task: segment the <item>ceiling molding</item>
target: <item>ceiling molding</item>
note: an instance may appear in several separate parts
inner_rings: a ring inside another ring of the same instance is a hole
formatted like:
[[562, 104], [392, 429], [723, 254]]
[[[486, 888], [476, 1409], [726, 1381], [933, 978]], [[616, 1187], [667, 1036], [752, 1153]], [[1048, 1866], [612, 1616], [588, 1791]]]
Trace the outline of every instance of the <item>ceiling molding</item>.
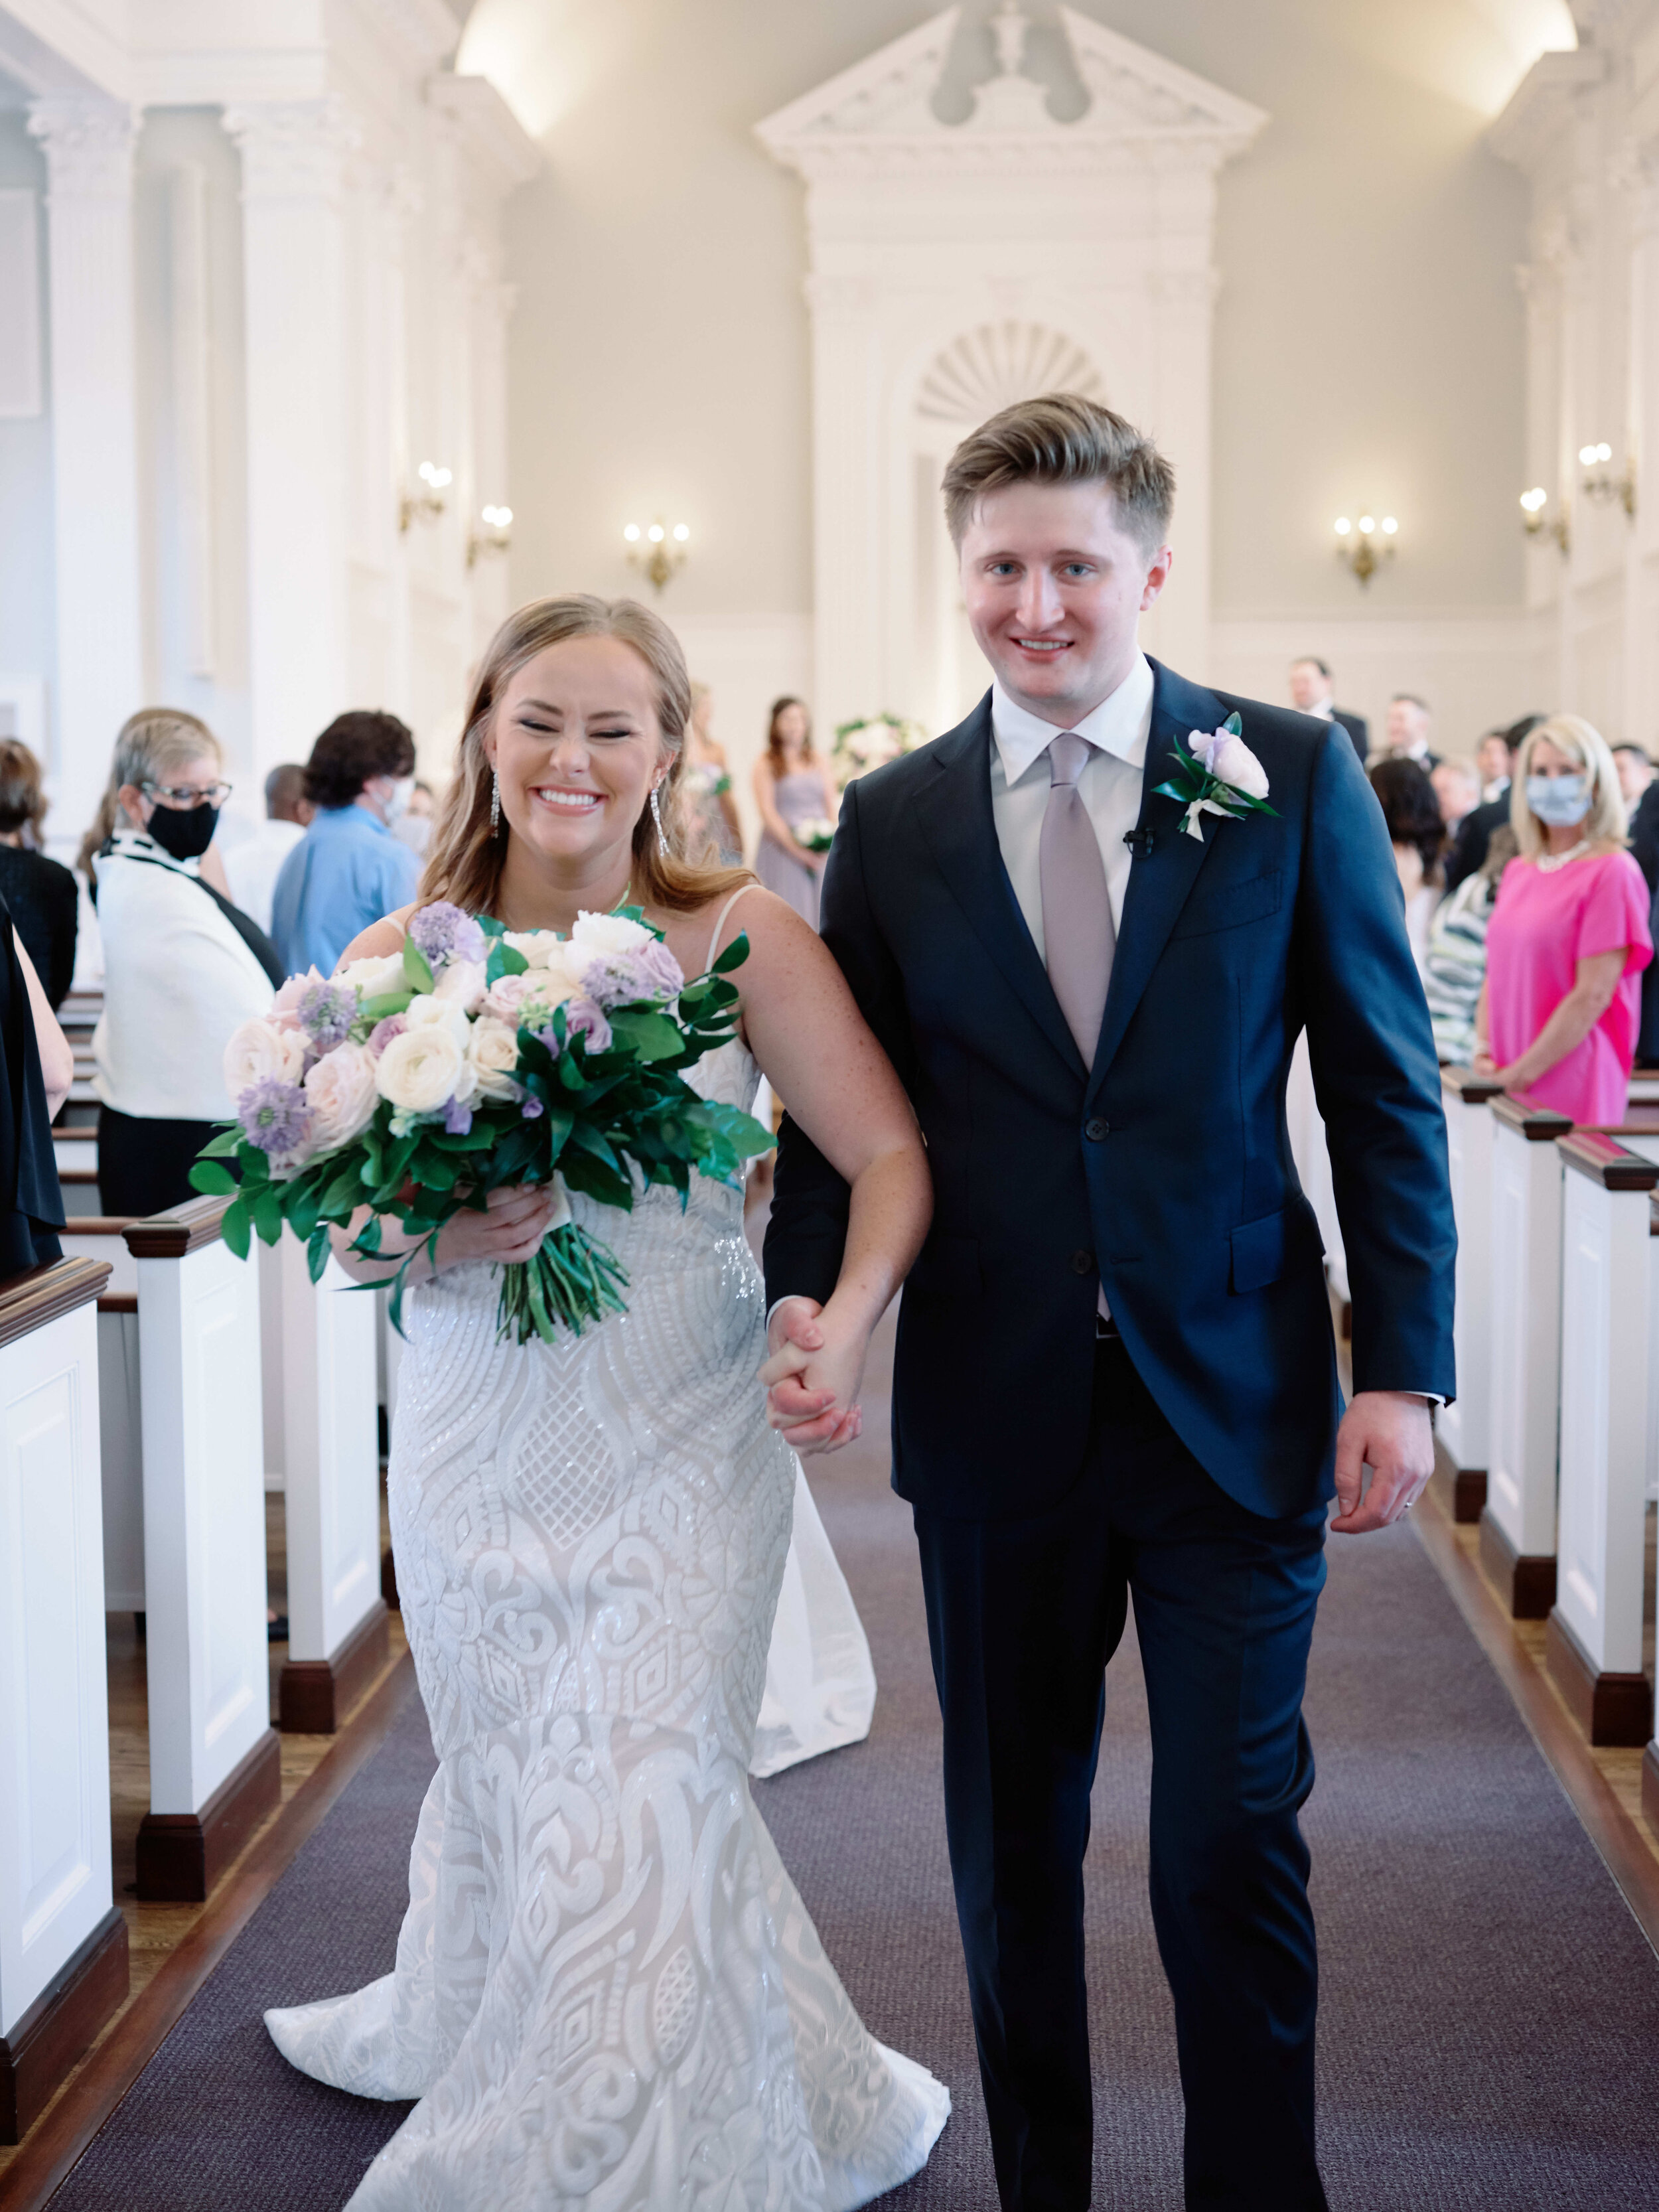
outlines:
[[430, 76], [426, 86], [426, 101], [450, 124], [460, 149], [476, 175], [489, 191], [503, 197], [532, 180], [542, 170], [542, 154], [491, 82], [483, 76], [445, 73]]
[[1532, 168], [1547, 152], [1571, 119], [1578, 96], [1602, 82], [1607, 71], [1607, 57], [1595, 47], [1546, 53], [1540, 57], [1486, 133], [1486, 143], [1498, 156], [1524, 170]]

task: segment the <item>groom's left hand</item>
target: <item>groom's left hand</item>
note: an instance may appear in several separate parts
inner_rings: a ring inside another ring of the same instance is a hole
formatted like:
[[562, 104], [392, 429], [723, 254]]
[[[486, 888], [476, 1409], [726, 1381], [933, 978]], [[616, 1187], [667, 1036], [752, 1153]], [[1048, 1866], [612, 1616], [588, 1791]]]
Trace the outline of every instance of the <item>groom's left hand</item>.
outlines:
[[[1354, 1395], [1340, 1425], [1335, 1456], [1335, 1485], [1340, 1512], [1329, 1525], [1334, 1532], [1359, 1534], [1389, 1525], [1407, 1511], [1425, 1486], [1434, 1467], [1434, 1443], [1429, 1402], [1419, 1395], [1394, 1391], [1366, 1391]], [[1371, 1469], [1369, 1488], [1364, 1484], [1364, 1468]]]

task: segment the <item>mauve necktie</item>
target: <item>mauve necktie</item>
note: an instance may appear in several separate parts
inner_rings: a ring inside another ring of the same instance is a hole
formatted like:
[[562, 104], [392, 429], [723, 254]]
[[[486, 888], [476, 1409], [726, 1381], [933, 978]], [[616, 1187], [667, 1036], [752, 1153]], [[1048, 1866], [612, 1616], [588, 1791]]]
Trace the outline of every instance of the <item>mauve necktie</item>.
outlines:
[[1040, 842], [1040, 881], [1047, 968], [1054, 991], [1086, 1067], [1092, 1066], [1103, 1019], [1115, 951], [1115, 936], [1105, 870], [1096, 832], [1077, 783], [1091, 747], [1074, 732], [1057, 734], [1048, 749], [1052, 781]]

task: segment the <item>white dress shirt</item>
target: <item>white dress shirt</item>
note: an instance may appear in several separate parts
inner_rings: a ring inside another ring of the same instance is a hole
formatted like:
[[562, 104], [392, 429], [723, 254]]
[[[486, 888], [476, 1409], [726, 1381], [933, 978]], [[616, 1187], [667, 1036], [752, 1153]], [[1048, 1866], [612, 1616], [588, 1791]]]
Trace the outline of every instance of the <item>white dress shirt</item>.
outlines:
[[[1123, 838], [1139, 821], [1153, 705], [1154, 674], [1145, 655], [1138, 653], [1130, 672], [1115, 691], [1081, 720], [1063, 726], [1085, 739], [1091, 750], [1077, 786], [1099, 842], [1115, 929], [1120, 927], [1132, 861]], [[1000, 848], [1014, 894], [1040, 957], [1046, 960], [1041, 893], [1040, 846], [1051, 780], [1048, 748], [1061, 729], [1020, 708], [997, 683], [992, 691], [993, 747], [990, 769], [994, 820]]]

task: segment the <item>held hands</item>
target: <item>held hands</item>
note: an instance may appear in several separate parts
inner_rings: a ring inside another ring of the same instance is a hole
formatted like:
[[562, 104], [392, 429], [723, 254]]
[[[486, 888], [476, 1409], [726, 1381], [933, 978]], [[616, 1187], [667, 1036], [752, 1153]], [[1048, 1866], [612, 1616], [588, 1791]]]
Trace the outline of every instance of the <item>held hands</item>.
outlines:
[[[1405, 1514], [1425, 1488], [1434, 1467], [1433, 1434], [1428, 1403], [1412, 1393], [1367, 1390], [1355, 1395], [1340, 1422], [1336, 1445], [1335, 1482], [1340, 1513], [1329, 1524], [1334, 1533], [1364, 1534], [1391, 1524]], [[1365, 1465], [1372, 1471], [1370, 1486], [1362, 1492]]]
[[768, 1425], [781, 1432], [792, 1448], [803, 1455], [835, 1451], [861, 1436], [862, 1413], [856, 1401], [867, 1346], [867, 1332], [848, 1334], [836, 1327], [834, 1317], [810, 1298], [795, 1295], [781, 1302], [768, 1326], [769, 1358], [758, 1373], [768, 1391]]

